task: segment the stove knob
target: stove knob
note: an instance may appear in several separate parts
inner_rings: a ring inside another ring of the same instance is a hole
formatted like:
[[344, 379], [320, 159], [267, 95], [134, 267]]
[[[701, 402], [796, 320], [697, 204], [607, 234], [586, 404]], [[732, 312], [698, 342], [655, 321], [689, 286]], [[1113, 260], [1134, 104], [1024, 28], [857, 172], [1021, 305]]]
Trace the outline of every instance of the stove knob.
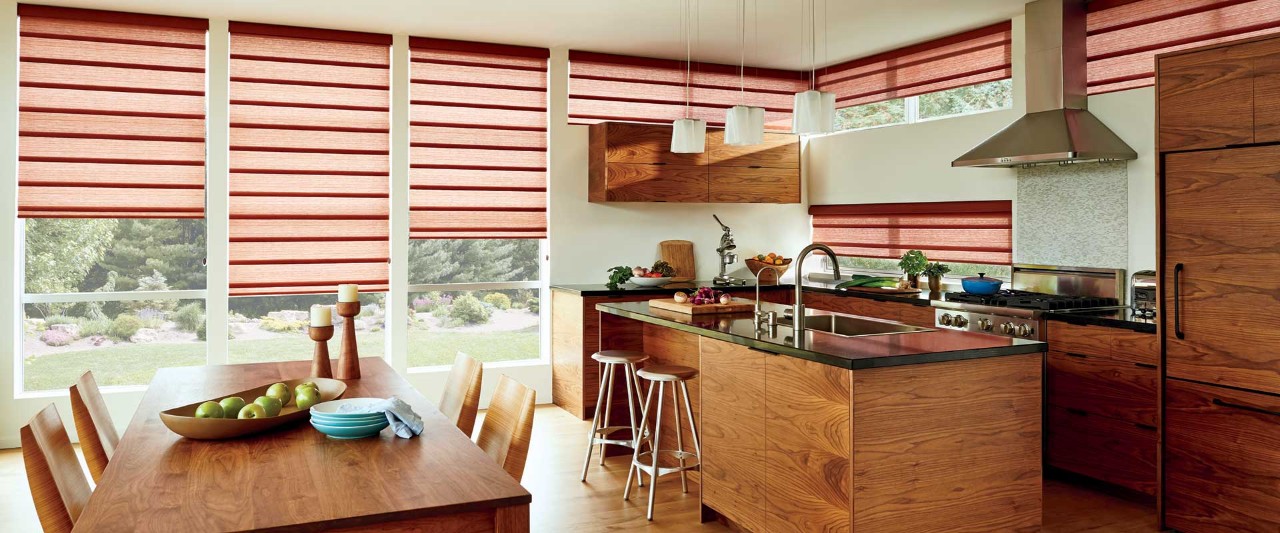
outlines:
[[1013, 334], [1014, 330], [1014, 326], [1010, 323], [1007, 322], [1000, 325], [1000, 331], [1005, 334], [1009, 335]]
[[944, 313], [939, 317], [939, 321], [941, 325], [946, 326], [952, 326], [954, 318], [951, 314]]
[[983, 318], [978, 321], [979, 328], [983, 331], [992, 331], [994, 325], [989, 319]]
[[969, 320], [965, 317], [960, 315], [956, 315], [954, 319], [954, 326], [964, 328], [969, 324]]
[[1017, 327], [1017, 334], [1022, 337], [1030, 337], [1034, 330], [1029, 326], [1025, 324], [1019, 324]]

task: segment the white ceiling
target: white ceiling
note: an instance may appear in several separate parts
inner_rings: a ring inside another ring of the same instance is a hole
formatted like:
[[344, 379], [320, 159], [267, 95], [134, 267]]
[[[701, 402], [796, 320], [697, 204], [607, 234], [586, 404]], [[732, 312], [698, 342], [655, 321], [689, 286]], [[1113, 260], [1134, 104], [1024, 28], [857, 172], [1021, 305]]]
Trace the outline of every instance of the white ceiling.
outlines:
[[[352, 30], [584, 50], [655, 57], [683, 58], [685, 49], [680, 32], [681, 0], [159, 0], [32, 0], [33, 3]], [[1020, 16], [1025, 0], [816, 0], [818, 20], [816, 60], [819, 66], [863, 56]], [[801, 0], [747, 0], [747, 64], [765, 67], [803, 69], [808, 67], [801, 36]], [[694, 59], [732, 64], [738, 62], [737, 0], [692, 0], [698, 2], [701, 21]], [[759, 8], [758, 23], [752, 23], [753, 3]], [[751, 45], [758, 27], [758, 46]], [[824, 44], [824, 26], [830, 31]]]

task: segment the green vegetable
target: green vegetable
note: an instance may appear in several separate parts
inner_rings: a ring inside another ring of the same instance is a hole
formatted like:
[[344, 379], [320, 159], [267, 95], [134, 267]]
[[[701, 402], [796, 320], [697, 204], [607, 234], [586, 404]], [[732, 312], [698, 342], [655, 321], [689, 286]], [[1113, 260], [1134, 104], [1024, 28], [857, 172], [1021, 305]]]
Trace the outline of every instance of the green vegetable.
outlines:
[[875, 288], [897, 288], [899, 281], [896, 279], [891, 279], [887, 280], [883, 280], [867, 283], [860, 287]]
[[672, 277], [675, 273], [674, 268], [667, 262], [663, 260], [657, 260], [650, 269], [650, 271], [659, 273], [664, 277]]
[[633, 276], [632, 267], [624, 266], [617, 266], [607, 270], [610, 274], [609, 281], [605, 284], [609, 290], [616, 290], [619, 288], [619, 284], [629, 281]]
[[837, 285], [837, 288], [860, 287], [869, 287], [874, 286], [878, 287], [897, 286], [898, 279], [893, 277], [884, 277], [864, 276], [860, 278], [847, 281]]
[[928, 266], [928, 260], [923, 252], [919, 250], [910, 250], [901, 257], [898, 266], [909, 276], [919, 276]]

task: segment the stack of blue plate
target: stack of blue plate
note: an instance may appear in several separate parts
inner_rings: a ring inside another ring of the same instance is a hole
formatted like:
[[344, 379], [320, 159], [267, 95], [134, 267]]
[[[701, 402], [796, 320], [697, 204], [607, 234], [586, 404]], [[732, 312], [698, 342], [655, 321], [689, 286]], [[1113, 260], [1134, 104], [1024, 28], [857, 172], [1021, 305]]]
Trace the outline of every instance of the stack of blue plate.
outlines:
[[379, 398], [349, 398], [320, 403], [311, 407], [311, 424], [320, 432], [332, 438], [343, 439], [357, 439], [376, 435], [388, 425], [387, 415], [382, 412], [366, 412], [370, 406], [385, 401]]

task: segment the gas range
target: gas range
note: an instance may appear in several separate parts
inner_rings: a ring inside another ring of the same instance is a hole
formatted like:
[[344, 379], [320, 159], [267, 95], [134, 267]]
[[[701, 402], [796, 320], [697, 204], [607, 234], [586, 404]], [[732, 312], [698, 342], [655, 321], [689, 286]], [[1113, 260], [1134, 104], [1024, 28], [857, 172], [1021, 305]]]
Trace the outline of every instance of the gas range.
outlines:
[[1103, 308], [1121, 305], [1125, 279], [1124, 270], [1014, 264], [1011, 289], [1000, 291], [994, 295], [984, 296], [965, 293], [948, 293], [944, 300], [934, 301], [936, 326], [941, 328], [969, 331], [1036, 340], [1044, 340], [1043, 313], [1051, 311]]

